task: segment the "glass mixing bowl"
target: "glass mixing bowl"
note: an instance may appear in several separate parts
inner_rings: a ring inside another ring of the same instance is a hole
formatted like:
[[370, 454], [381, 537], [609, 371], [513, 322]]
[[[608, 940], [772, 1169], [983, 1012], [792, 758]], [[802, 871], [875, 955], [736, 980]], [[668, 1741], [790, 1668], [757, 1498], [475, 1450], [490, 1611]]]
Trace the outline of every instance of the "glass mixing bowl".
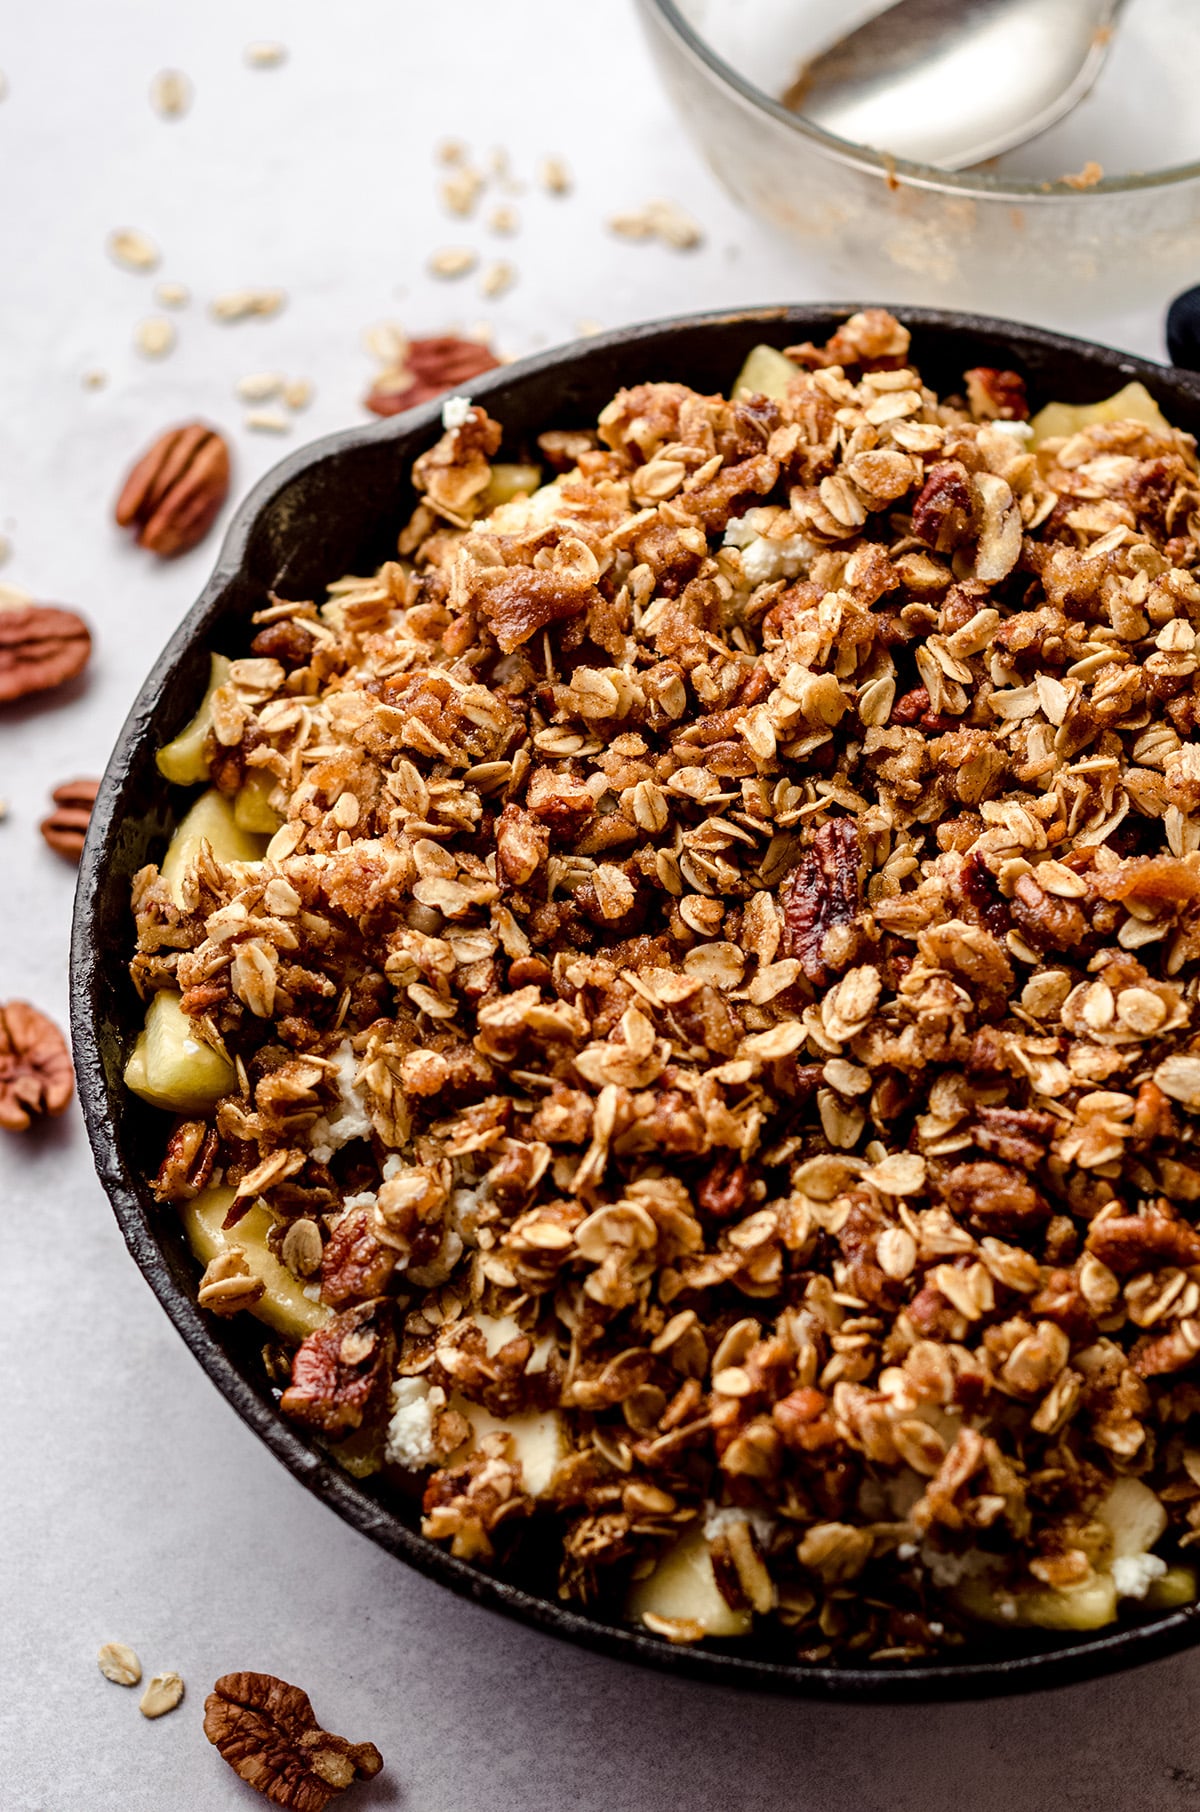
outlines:
[[[830, 292], [874, 290], [880, 297], [988, 309], [1067, 326], [1160, 300], [1200, 279], [1200, 112], [1193, 99], [1200, 72], [1200, 7], [1195, 0], [1131, 0], [1120, 20], [1111, 54], [1094, 90], [1068, 118], [1036, 140], [983, 166], [958, 172], [893, 159], [884, 152], [834, 138], [780, 101], [809, 57], [882, 8], [874, 0], [636, 0], [653, 54], [682, 119], [716, 173], [737, 199], [806, 248], [806, 276]], [[1061, 179], [1098, 163], [1105, 174], [1090, 187], [1074, 188]]]

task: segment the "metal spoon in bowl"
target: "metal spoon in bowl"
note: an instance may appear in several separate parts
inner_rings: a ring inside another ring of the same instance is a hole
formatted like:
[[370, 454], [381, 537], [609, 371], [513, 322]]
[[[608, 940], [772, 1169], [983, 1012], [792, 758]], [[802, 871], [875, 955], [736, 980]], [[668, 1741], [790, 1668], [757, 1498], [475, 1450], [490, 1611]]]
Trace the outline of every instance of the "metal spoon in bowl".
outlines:
[[807, 63], [784, 98], [785, 105], [836, 136], [907, 160], [961, 170], [1035, 137], [1070, 111], [1092, 87], [1107, 55], [1116, 20], [1125, 0], [896, 0]]

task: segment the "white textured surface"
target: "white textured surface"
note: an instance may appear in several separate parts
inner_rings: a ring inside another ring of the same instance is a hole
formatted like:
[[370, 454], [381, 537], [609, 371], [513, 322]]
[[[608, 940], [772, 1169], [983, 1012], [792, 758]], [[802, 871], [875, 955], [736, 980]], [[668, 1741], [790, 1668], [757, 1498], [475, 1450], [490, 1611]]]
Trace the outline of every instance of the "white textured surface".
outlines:
[[[426, 7], [389, 0], [203, 0], [44, 0], [6, 9], [0, 58], [11, 91], [0, 107], [0, 525], [15, 551], [0, 577], [85, 610], [98, 632], [92, 672], [73, 699], [8, 710], [0, 721], [0, 790], [12, 807], [1, 829], [0, 999], [26, 995], [64, 1019], [71, 876], [35, 832], [52, 784], [100, 769], [138, 683], [205, 577], [216, 543], [165, 567], [122, 542], [107, 520], [115, 483], [130, 457], [169, 422], [199, 412], [234, 430], [241, 490], [285, 448], [240, 431], [231, 385], [246, 372], [280, 368], [315, 379], [318, 396], [289, 443], [353, 420], [370, 370], [358, 336], [370, 321], [398, 317], [418, 332], [488, 317], [513, 353], [570, 336], [580, 316], [609, 324], [694, 307], [820, 296], [822, 278], [737, 215], [697, 162], [657, 90], [622, 0], [440, 0]], [[75, 1113], [21, 1142], [0, 1134], [0, 1804], [14, 1812], [213, 1812], [255, 1804], [202, 1739], [203, 1693], [228, 1668], [266, 1668], [305, 1685], [332, 1729], [380, 1743], [389, 1770], [348, 1804], [416, 1812], [591, 1812], [794, 1807], [797, 1812], [985, 1812], [1029, 1805], [1184, 1812], [1200, 1796], [1200, 1749], [1186, 1657], [1125, 1679], [1019, 1704], [923, 1711], [786, 1705], [685, 1685], [574, 1652], [459, 1602], [374, 1549], [306, 1495], [240, 1424], [183, 1348], [123, 1251]], [[525, 225], [513, 241], [441, 215], [434, 201], [433, 144], [444, 134], [507, 147], [522, 177], [545, 150], [565, 153], [578, 179], [569, 200], [513, 196]], [[108, 230], [125, 224], [150, 232], [164, 250], [160, 275], [193, 288], [172, 357], [149, 364], [130, 349], [154, 281], [115, 269], [102, 250]], [[147, 1672], [176, 1667], [189, 1683], [183, 1708], [154, 1725], [94, 1665], [98, 1644], [117, 1637], [136, 1646]], [[691, 255], [611, 240], [603, 217], [662, 194], [690, 208], [708, 229], [707, 247]], [[479, 301], [476, 279], [439, 285], [422, 268], [432, 248], [462, 242], [517, 263], [521, 282], [495, 306]], [[245, 284], [283, 284], [291, 301], [278, 320], [220, 327], [203, 314], [204, 298]], [[162, 123], [146, 101], [151, 76], [164, 65], [185, 69], [197, 94], [185, 120]], [[274, 35], [289, 46], [283, 68], [251, 72], [240, 60], [245, 41]], [[1157, 350], [1156, 309], [1110, 329], [1135, 350]], [[110, 373], [107, 389], [85, 393], [79, 379], [91, 367]]]

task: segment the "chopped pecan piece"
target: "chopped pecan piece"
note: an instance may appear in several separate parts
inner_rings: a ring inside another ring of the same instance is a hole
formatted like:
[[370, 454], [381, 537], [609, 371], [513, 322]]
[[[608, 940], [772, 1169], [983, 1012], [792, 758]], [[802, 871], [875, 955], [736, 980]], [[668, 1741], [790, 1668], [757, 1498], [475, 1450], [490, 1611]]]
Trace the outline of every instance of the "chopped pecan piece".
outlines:
[[994, 1108], [984, 1106], [979, 1109], [973, 1131], [974, 1141], [979, 1148], [1010, 1164], [1031, 1168], [1045, 1157], [1052, 1136], [1058, 1124], [1051, 1114], [1032, 1109]]
[[1029, 411], [1024, 379], [1018, 373], [1011, 370], [979, 366], [964, 373], [969, 407], [976, 418], [1026, 421]]
[[267, 625], [256, 635], [251, 644], [251, 650], [254, 655], [279, 661], [286, 673], [309, 664], [316, 644], [314, 633], [302, 622], [293, 618], [278, 620]]
[[182, 1201], [194, 1198], [210, 1181], [215, 1163], [219, 1142], [216, 1128], [201, 1120], [182, 1121], [171, 1134], [161, 1166], [152, 1186], [156, 1197], [162, 1201]]
[[377, 1297], [385, 1288], [397, 1262], [397, 1252], [380, 1244], [375, 1235], [370, 1214], [366, 1209], [350, 1210], [335, 1226], [320, 1261], [322, 1300], [336, 1307], [350, 1301]]
[[382, 1402], [389, 1378], [394, 1347], [390, 1299], [378, 1298], [338, 1314], [304, 1340], [293, 1359], [291, 1383], [279, 1402], [284, 1413], [325, 1435], [336, 1436], [360, 1427], [374, 1408]]
[[1150, 1377], [1173, 1373], [1195, 1364], [1200, 1355], [1200, 1320], [1192, 1317], [1177, 1323], [1164, 1334], [1146, 1336], [1135, 1342], [1131, 1352], [1132, 1369], [1141, 1377]]
[[958, 461], [945, 461], [932, 467], [912, 508], [912, 531], [917, 538], [936, 551], [950, 553], [969, 538], [973, 519], [972, 498], [965, 468]]
[[241, 1672], [219, 1677], [205, 1702], [204, 1731], [208, 1740], [247, 1785], [288, 1812], [323, 1812], [332, 1799], [358, 1778], [373, 1778], [384, 1767], [380, 1752], [373, 1743], [354, 1744], [321, 1728], [305, 1691], [268, 1674]]
[[490, 1559], [494, 1553], [493, 1534], [508, 1517], [529, 1514], [533, 1502], [520, 1489], [520, 1465], [500, 1456], [508, 1438], [501, 1433], [486, 1437], [479, 1450], [459, 1466], [434, 1472], [424, 1494], [422, 1532], [431, 1539], [450, 1541], [452, 1554], [463, 1559]]
[[548, 854], [550, 838], [547, 826], [517, 805], [510, 803], [504, 807], [496, 826], [497, 857], [505, 876], [515, 887], [521, 887], [532, 879]]
[[1144, 1269], [1157, 1264], [1171, 1264], [1186, 1268], [1200, 1263], [1200, 1229], [1174, 1214], [1159, 1211], [1143, 1215], [1124, 1215], [1096, 1220], [1088, 1232], [1086, 1246], [1101, 1262], [1120, 1275]]
[[852, 930], [860, 909], [859, 842], [857, 828], [851, 819], [832, 819], [817, 831], [812, 845], [780, 889], [786, 954], [799, 960], [807, 979], [821, 987], [830, 981], [831, 966], [843, 968], [855, 950]]
[[740, 1212], [745, 1205], [751, 1181], [751, 1173], [746, 1165], [738, 1162], [731, 1153], [721, 1153], [699, 1186], [696, 1199], [700, 1209], [717, 1219], [725, 1220]]
[[589, 579], [577, 573], [522, 568], [483, 573], [475, 583], [474, 598], [503, 653], [511, 653], [546, 627], [578, 615], [601, 602], [600, 594]]
[[940, 1186], [946, 1202], [988, 1232], [998, 1225], [1020, 1226], [1049, 1219], [1050, 1207], [1035, 1187], [1014, 1168], [1006, 1164], [989, 1161], [953, 1165], [942, 1177]]
[[1065, 952], [1075, 950], [1090, 931], [1088, 921], [1074, 900], [1055, 897], [1044, 890], [1031, 873], [1025, 873], [1017, 881], [1009, 904], [1015, 922], [1038, 949], [1048, 947]]

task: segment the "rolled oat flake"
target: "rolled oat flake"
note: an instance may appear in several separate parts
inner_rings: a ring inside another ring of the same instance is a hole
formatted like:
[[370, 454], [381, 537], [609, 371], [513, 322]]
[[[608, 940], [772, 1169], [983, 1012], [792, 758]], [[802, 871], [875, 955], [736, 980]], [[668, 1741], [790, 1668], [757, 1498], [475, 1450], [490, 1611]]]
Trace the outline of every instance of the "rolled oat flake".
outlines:
[[156, 1719], [175, 1709], [180, 1703], [184, 1695], [184, 1682], [177, 1672], [169, 1670], [152, 1676], [139, 1702], [140, 1711], [147, 1719]]
[[142, 1679], [142, 1670], [139, 1658], [132, 1648], [122, 1642], [107, 1642], [101, 1646], [98, 1652], [98, 1666], [105, 1678], [116, 1684], [129, 1687], [137, 1684]]

